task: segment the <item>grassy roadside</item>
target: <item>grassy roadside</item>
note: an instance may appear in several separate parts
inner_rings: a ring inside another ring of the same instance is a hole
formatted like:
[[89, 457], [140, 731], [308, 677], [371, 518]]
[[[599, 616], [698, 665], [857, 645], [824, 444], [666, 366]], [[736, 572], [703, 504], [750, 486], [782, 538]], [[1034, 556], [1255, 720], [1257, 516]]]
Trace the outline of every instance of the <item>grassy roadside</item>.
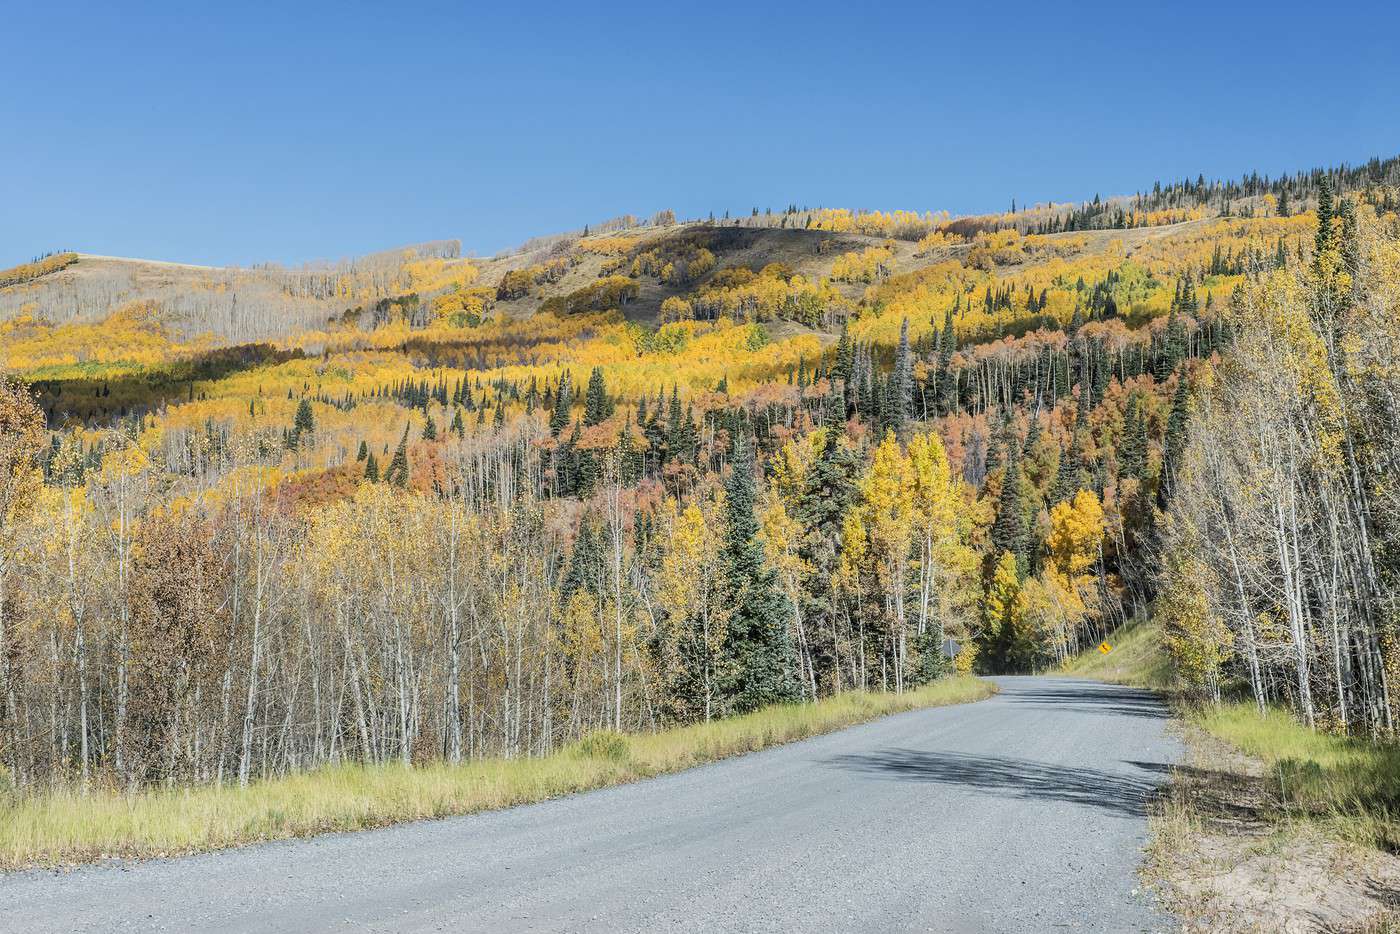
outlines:
[[1187, 721], [1264, 765], [1262, 778], [1268, 791], [1268, 817], [1275, 823], [1318, 822], [1327, 832], [1345, 841], [1393, 853], [1400, 852], [1400, 748], [1311, 731], [1285, 712], [1271, 709], [1262, 718], [1252, 704], [1231, 704], [1190, 711]]
[[1397, 836], [1396, 782], [1400, 782], [1400, 752], [1391, 747], [1311, 731], [1284, 711], [1269, 711], [1263, 717], [1251, 703], [1182, 709], [1179, 729], [1186, 748], [1186, 761], [1173, 770], [1171, 782], [1149, 817], [1150, 845], [1144, 875], [1153, 882], [1189, 932], [1400, 932], [1396, 893], [1400, 891], [1400, 859], [1395, 856]]
[[1172, 687], [1172, 675], [1170, 662], [1163, 647], [1160, 628], [1145, 620], [1135, 619], [1118, 628], [1105, 639], [1112, 647], [1112, 651], [1105, 655], [1092, 648], [1071, 659], [1060, 673], [1069, 676], [1100, 680], [1111, 683], [1149, 688], [1165, 693]]
[[902, 695], [852, 692], [808, 705], [784, 705], [725, 720], [642, 735], [598, 734], [546, 758], [477, 760], [459, 765], [436, 764], [420, 767], [344, 765], [235, 788], [152, 789], [133, 795], [60, 791], [29, 797], [0, 797], [0, 869], [69, 864], [114, 857], [149, 857], [182, 854], [254, 842], [368, 828], [419, 819], [444, 817], [529, 803], [663, 774], [824, 733], [901, 711], [980, 700], [996, 691], [990, 683], [966, 676], [944, 680]]
[[1133, 621], [1108, 637], [1114, 650], [1106, 655], [1091, 650], [1070, 661], [1063, 674], [1153, 689], [1169, 697], [1186, 754], [1149, 818], [1150, 842], [1144, 874], [1158, 889], [1187, 932], [1315, 931], [1400, 932], [1400, 917], [1395, 911], [1400, 880], [1400, 798], [1400, 748], [1312, 731], [1284, 710], [1268, 710], [1262, 717], [1252, 703], [1189, 705], [1177, 691], [1158, 627], [1146, 621]]

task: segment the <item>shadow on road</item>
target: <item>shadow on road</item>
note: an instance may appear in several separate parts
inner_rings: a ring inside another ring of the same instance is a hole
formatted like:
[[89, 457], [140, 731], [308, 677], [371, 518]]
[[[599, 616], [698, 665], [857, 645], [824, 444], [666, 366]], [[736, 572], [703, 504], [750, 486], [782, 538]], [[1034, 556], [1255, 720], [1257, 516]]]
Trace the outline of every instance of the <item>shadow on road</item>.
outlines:
[[1067, 682], [1062, 686], [1034, 689], [1016, 689], [1005, 692], [1001, 697], [1005, 702], [1032, 706], [1037, 708], [1107, 715], [1121, 715], [1165, 720], [1171, 715], [1168, 707], [1149, 691], [1110, 685], [1080, 685]]
[[967, 787], [1011, 799], [1058, 801], [1135, 817], [1143, 817], [1163, 780], [1153, 764], [1129, 763], [1148, 773], [1140, 777], [1092, 769], [1060, 766], [1021, 759], [892, 748], [865, 754], [844, 755], [824, 760], [829, 766], [896, 780], [937, 783]]

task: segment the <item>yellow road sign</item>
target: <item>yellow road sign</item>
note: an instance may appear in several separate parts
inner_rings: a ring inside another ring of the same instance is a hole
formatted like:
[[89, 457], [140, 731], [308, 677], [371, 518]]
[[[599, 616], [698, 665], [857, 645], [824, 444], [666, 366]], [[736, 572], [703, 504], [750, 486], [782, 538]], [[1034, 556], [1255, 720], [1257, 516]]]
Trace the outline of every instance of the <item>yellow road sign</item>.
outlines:
[[1109, 654], [1112, 650], [1112, 646], [1105, 641], [1099, 644], [1098, 651], [1102, 654]]

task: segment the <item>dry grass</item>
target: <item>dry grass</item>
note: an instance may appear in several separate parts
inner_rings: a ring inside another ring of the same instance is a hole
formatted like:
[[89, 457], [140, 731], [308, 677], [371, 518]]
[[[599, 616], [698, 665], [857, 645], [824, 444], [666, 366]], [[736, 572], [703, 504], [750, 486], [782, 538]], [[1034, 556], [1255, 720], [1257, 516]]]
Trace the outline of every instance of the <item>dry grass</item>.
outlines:
[[1065, 665], [1064, 674], [1150, 688], [1172, 696], [1187, 751], [1187, 761], [1173, 770], [1171, 783], [1154, 806], [1145, 876], [1160, 889], [1186, 932], [1299, 932], [1354, 932], [1364, 934], [1400, 933], [1400, 797], [1400, 748], [1310, 731], [1285, 711], [1273, 710], [1261, 716], [1251, 703], [1192, 707], [1177, 692], [1158, 626], [1134, 620], [1107, 638], [1115, 649], [1105, 656], [1092, 649]]
[[1269, 816], [1276, 822], [1321, 822], [1329, 832], [1344, 840], [1394, 853], [1400, 852], [1400, 748], [1310, 730], [1284, 711], [1271, 710], [1261, 716], [1251, 704], [1229, 704], [1203, 708], [1188, 715], [1190, 722], [1264, 764], [1266, 784], [1270, 793]]
[[950, 678], [902, 695], [854, 692], [809, 705], [784, 705], [725, 720], [644, 735], [596, 734], [547, 758], [478, 760], [456, 766], [435, 764], [420, 767], [341, 765], [247, 786], [148, 790], [132, 795], [102, 792], [57, 791], [35, 796], [0, 796], [0, 868], [78, 863], [110, 857], [149, 857], [189, 853], [260, 841], [369, 828], [418, 819], [446, 817], [523, 804], [671, 772], [828, 732], [896, 712], [983, 699], [995, 690], [989, 683], [968, 677]]
[[1272, 711], [1261, 717], [1251, 704], [1184, 710], [1181, 729], [1187, 748], [1187, 762], [1173, 771], [1173, 781], [1152, 818], [1148, 874], [1160, 884], [1188, 932], [1383, 932], [1400, 930], [1400, 860], [1391, 854], [1395, 832], [1396, 750], [1310, 731], [1283, 711]]

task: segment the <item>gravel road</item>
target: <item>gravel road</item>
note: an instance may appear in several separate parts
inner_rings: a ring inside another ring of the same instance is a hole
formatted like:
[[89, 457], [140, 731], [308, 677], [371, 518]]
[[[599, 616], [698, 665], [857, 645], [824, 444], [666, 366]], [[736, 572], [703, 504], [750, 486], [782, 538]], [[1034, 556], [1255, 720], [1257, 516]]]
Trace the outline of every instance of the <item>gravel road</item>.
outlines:
[[168, 860], [0, 876], [0, 932], [22, 932], [590, 931], [928, 931], [949, 932], [1154, 931], [1171, 929], [1135, 877], [1146, 838], [1146, 803], [1181, 750], [1166, 732], [1167, 712], [1149, 693], [1087, 681], [1020, 677], [996, 679], [1002, 692], [985, 702], [901, 714], [855, 728], [653, 780], [504, 811]]

